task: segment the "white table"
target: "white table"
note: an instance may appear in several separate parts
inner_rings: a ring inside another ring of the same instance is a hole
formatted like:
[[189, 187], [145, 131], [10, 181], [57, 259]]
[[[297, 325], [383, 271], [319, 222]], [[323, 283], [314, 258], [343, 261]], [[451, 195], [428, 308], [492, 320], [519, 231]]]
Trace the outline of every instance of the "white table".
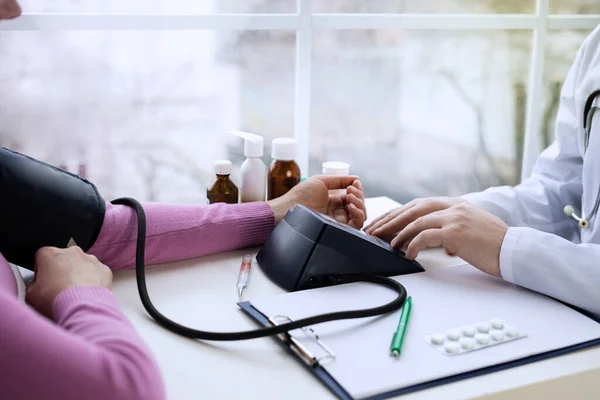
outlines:
[[[201, 399], [334, 399], [334, 395], [270, 337], [241, 342], [201, 342], [180, 337], [167, 331], [154, 322], [146, 313], [138, 297], [134, 271], [115, 272], [113, 290], [123, 311], [136, 327], [145, 342], [149, 345], [161, 368], [166, 384], [169, 400]], [[197, 329], [228, 331], [254, 329], [258, 326], [238, 308], [235, 284], [242, 256], [246, 251], [235, 252], [147, 268], [147, 280], [150, 297], [160, 311], [175, 321]], [[539, 398], [600, 398], [600, 347], [576, 353], [403, 396], [402, 399], [458, 399], [485, 396], [490, 399]], [[249, 286], [244, 296], [245, 301], [284, 292], [266, 278], [256, 265], [252, 270]], [[447, 256], [441, 249], [423, 251], [417, 260], [427, 269], [452, 266], [463, 263], [461, 259]], [[375, 198], [366, 200], [370, 219], [399, 205], [388, 198]], [[259, 249], [252, 249], [254, 255]]]

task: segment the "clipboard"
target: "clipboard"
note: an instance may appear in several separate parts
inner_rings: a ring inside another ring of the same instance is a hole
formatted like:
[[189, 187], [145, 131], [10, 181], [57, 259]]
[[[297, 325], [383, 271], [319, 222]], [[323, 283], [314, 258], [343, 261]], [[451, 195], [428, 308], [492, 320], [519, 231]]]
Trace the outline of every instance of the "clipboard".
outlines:
[[[506, 362], [498, 363], [433, 380], [375, 394], [358, 398], [369, 400], [384, 399], [419, 391], [512, 368], [547, 359], [564, 355], [573, 352], [600, 345], [600, 336], [598, 338], [544, 352], [539, 353]], [[303, 344], [289, 335], [282, 335], [277, 341], [289, 352], [294, 355], [297, 360], [338, 398], [345, 400], [352, 400], [356, 398], [335, 379], [322, 364], [323, 359], [310, 352]], [[278, 323], [278, 319], [285, 320], [290, 318], [281, 315], [270, 318], [253, 306], [250, 301], [246, 301], [238, 304], [244, 312], [262, 326], [267, 326]], [[335, 357], [335, 348], [331, 349], [313, 330], [308, 332], [323, 350], [324, 354]], [[569, 305], [569, 308], [600, 324], [599, 318]], [[546, 296], [538, 295], [545, 298]]]
[[[297, 360], [322, 382], [334, 395], [343, 400], [353, 400], [349, 393], [321, 366], [317, 357], [316, 357], [297, 341], [293, 340], [288, 334], [278, 336], [278, 342], [291, 354], [295, 356]], [[264, 327], [271, 326], [273, 320], [271, 320], [251, 305], [249, 301], [238, 303], [242, 310]], [[289, 317], [284, 317], [289, 320]], [[330, 351], [327, 346], [326, 349]]]
[[[365, 398], [364, 400], [381, 400], [460, 381], [473, 378], [487, 374], [496, 372], [563, 355], [588, 348], [600, 345], [600, 339], [589, 341], [561, 349], [544, 353], [510, 362], [496, 365], [465, 373], [396, 390]], [[277, 340], [289, 353], [294, 355], [299, 362], [318, 379], [337, 397], [342, 400], [356, 400], [317, 362], [310, 362], [315, 359], [310, 353], [301, 355], [305, 351], [298, 349], [297, 344], [284, 340]], [[252, 306], [250, 302], [246, 301], [238, 304], [243, 311], [261, 325], [266, 327], [270, 325], [269, 319], [263, 314]], [[588, 314], [589, 317], [600, 323], [599, 319]]]

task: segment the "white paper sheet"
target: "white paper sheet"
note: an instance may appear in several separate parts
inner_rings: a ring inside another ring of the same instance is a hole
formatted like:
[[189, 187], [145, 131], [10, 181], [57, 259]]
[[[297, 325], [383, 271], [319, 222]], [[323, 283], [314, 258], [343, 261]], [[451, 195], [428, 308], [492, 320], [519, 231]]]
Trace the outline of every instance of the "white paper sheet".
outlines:
[[[400, 311], [387, 316], [356, 320], [329, 322], [312, 327], [336, 354], [336, 360], [323, 364], [327, 371], [356, 399], [442, 378], [600, 338], [600, 324], [550, 298], [516, 286], [485, 274], [468, 265], [464, 265], [394, 278], [405, 286], [413, 301], [410, 321], [400, 357], [396, 360], [389, 355], [390, 343], [398, 322]], [[252, 305], [267, 316], [282, 314], [296, 319], [327, 312], [376, 306], [391, 300], [396, 294], [385, 288], [369, 284], [359, 283], [299, 292], [253, 301]], [[505, 320], [527, 334], [526, 338], [458, 356], [450, 357], [437, 351], [423, 340], [424, 336], [456, 326], [489, 319], [495, 317]], [[304, 334], [300, 333], [296, 336], [315, 353], [319, 353], [318, 347]]]

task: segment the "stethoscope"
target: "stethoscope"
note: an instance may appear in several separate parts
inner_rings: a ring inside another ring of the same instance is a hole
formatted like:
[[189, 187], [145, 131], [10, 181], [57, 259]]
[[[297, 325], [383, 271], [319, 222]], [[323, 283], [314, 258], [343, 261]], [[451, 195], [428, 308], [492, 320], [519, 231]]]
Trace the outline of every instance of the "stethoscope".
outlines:
[[[600, 108], [594, 105], [593, 104], [595, 100], [600, 94], [600, 90], [595, 90], [588, 98], [585, 105], [583, 117], [584, 139], [584, 158], [589, 144], [589, 143], [594, 113]], [[570, 205], [565, 206], [563, 211], [564, 211], [566, 215], [571, 217], [578, 221], [580, 228], [586, 228], [589, 226], [589, 222], [597, 213], [600, 206], [600, 186], [599, 186], [597, 195], [594, 206], [590, 214], [586, 217], [582, 206], [582, 214], [580, 218], [574, 211], [574, 208]]]

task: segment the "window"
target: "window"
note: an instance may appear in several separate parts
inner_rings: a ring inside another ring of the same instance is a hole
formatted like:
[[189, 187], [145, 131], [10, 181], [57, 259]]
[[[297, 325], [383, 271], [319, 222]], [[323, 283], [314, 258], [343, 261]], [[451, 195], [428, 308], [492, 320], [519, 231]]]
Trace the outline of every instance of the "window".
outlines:
[[212, 161], [228, 157], [238, 168], [244, 158], [242, 141], [226, 133], [236, 127], [265, 135], [265, 162], [270, 162], [270, 140], [278, 136], [295, 136], [299, 142], [299, 162], [305, 175], [319, 173], [322, 161], [339, 160], [351, 163], [351, 172], [361, 174], [367, 196], [387, 195], [399, 201], [431, 195], [456, 195], [500, 184], [514, 184], [528, 174], [539, 151], [553, 140], [553, 126], [558, 92], [579, 45], [600, 20], [597, 0], [451, 0], [443, 2], [408, 0], [23, 0], [24, 17], [0, 25], [0, 144], [82, 174], [96, 183], [106, 199], [128, 195], [145, 201], [205, 202], [205, 187], [212, 178]]
[[27, 12], [36, 13], [54, 13], [115, 14], [122, 13], [145, 14], [174, 14], [178, 13], [187, 14], [214, 14], [237, 13], [257, 14], [296, 13], [296, 0], [172, 0], [23, 0], [19, 2]]
[[82, 173], [98, 186], [103, 197], [110, 199], [126, 195], [150, 201], [204, 202], [206, 187], [213, 178], [212, 163], [219, 159], [234, 158], [238, 160], [243, 157], [241, 143], [228, 137], [228, 130], [241, 127], [250, 130], [292, 136], [294, 127], [294, 31], [266, 31], [246, 32], [234, 38], [225, 36], [220, 32], [200, 30], [164, 31], [83, 31], [61, 30], [48, 32], [34, 31], [8, 31], [0, 35], [0, 58], [11, 61], [0, 66], [0, 144], [78, 173]]
[[549, 9], [550, 13], [557, 14], [596, 14], [600, 13], [600, 3], [595, 0], [550, 0]]
[[554, 30], [548, 32], [545, 54], [544, 93], [544, 102], [542, 112], [542, 124], [540, 128], [540, 132], [542, 140], [542, 148], [549, 146], [554, 140], [554, 131], [556, 116], [558, 109], [560, 96], [562, 85], [580, 46], [591, 31], [585, 30]]
[[406, 202], [412, 198], [440, 195], [459, 195], [493, 185], [514, 184], [518, 181], [515, 148], [523, 128], [505, 122], [516, 121], [518, 104], [522, 106], [520, 87], [527, 87], [532, 34], [524, 31], [425, 31], [374, 30], [370, 31], [325, 31], [314, 34], [312, 101], [310, 148], [310, 172], [319, 173], [321, 162], [333, 159], [349, 160], [353, 171], [363, 177], [366, 191], [373, 196], [385, 195]]
[[313, 12], [320, 13], [430, 13], [434, 14], [453, 13], [506, 13], [510, 14], [531, 13], [535, 11], [535, 0], [471, 0], [449, 1], [393, 0], [313, 0]]

